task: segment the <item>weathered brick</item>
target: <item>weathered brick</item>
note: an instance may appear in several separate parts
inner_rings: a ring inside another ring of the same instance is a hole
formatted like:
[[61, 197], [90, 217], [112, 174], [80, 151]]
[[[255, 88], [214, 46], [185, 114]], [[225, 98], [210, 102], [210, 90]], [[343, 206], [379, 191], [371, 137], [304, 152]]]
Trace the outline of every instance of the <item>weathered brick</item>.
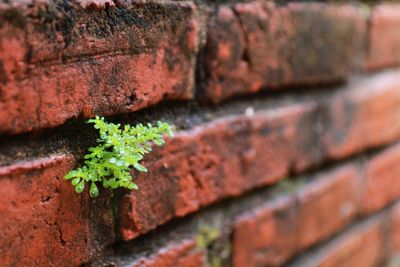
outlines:
[[325, 245], [317, 249], [317, 251], [300, 259], [288, 266], [290, 267], [298, 267], [302, 266], [313, 267], [350, 267], [361, 266], [365, 267], [382, 266], [382, 262], [385, 257], [385, 240], [383, 234], [383, 222], [378, 219], [373, 220], [362, 223], [354, 227], [350, 230], [340, 235]]
[[208, 28], [208, 38], [204, 51], [202, 75], [200, 81], [203, 82], [201, 94], [209, 100], [217, 102], [234, 95], [256, 92], [265, 88], [274, 88], [292, 85], [327, 83], [345, 79], [362, 52], [366, 29], [366, 14], [359, 8], [348, 5], [336, 5], [317, 3], [292, 3], [282, 6], [276, 5], [272, 2], [253, 2], [249, 3], [240, 3], [233, 6], [221, 5], [211, 19]]
[[276, 107], [258, 111], [252, 116], [234, 115], [202, 124], [191, 130], [179, 132], [173, 140], [169, 140], [162, 150], [155, 150], [155, 154], [145, 164], [151, 172], [137, 178], [140, 189], [122, 198], [121, 221], [121, 231], [123, 239], [130, 239], [178, 216], [183, 216], [223, 198], [239, 195], [248, 190], [256, 187], [274, 183], [292, 171], [298, 173], [331, 158], [342, 159], [365, 149], [397, 141], [400, 135], [400, 126], [398, 122], [400, 111], [399, 84], [398, 71], [391, 71], [354, 82], [326, 97], [280, 105]]
[[[0, 5], [0, 13], [2, 20], [2, 44], [6, 45], [11, 44], [17, 45], [15, 50], [3, 50], [1, 55], [11, 52], [18, 52], [21, 58], [15, 58], [15, 64], [20, 60], [25, 64], [44, 62], [51, 62], [55, 64], [60, 64], [69, 59], [92, 55], [128, 53], [132, 55], [153, 54], [160, 49], [169, 54], [173, 53], [174, 45], [185, 55], [186, 61], [196, 45], [196, 21], [192, 18], [195, 7], [192, 3], [183, 1], [179, 3], [168, 1], [161, 3], [154, 1], [143, 3], [132, 1], [114, 1], [118, 4], [107, 8], [102, 7], [95, 9], [89, 8], [100, 1], [81, 1], [80, 5], [76, 4], [77, 1], [44, 1], [33, 3], [16, 3]], [[179, 58], [169, 58], [173, 61]]]
[[205, 260], [205, 255], [203, 255], [202, 251], [196, 249], [196, 244], [194, 240], [183, 240], [177, 244], [173, 244], [161, 249], [156, 253], [139, 259], [130, 265], [133, 267], [198, 267], [207, 266]]
[[17, 163], [13, 165], [0, 168], [0, 193], [1, 197], [0, 210], [0, 259], [2, 266], [77, 266], [88, 261], [89, 255], [89, 228], [87, 220], [88, 214], [88, 206], [87, 195], [77, 195], [70, 183], [63, 181], [63, 176], [72, 166], [72, 158], [65, 155], [60, 155], [25, 163]]
[[400, 124], [398, 123], [400, 119], [400, 81], [399, 76], [400, 72], [395, 71], [380, 74], [361, 80], [357, 80], [347, 85], [347, 89], [340, 91], [334, 96], [328, 100], [321, 112], [327, 114], [326, 123], [327, 130], [325, 130], [323, 147], [326, 147], [327, 153], [329, 158], [340, 159], [361, 151], [370, 148], [393, 142], [399, 139], [400, 135]]
[[313, 181], [308, 185], [298, 191], [297, 196], [298, 213], [297, 214], [297, 228], [296, 232], [298, 233], [297, 248], [304, 248], [316, 243], [321, 240], [326, 238], [351, 221], [354, 216], [358, 211], [359, 192], [361, 185], [361, 177], [356, 167], [350, 166], [342, 168], [320, 180]]
[[295, 196], [288, 196], [268, 203], [263, 207], [259, 207], [240, 217], [235, 223], [233, 233], [233, 266], [280, 266], [298, 252], [303, 250], [319, 241], [326, 239], [346, 225], [356, 215], [357, 195], [360, 179], [357, 169], [353, 165], [349, 165], [317, 179], [298, 189]]
[[[7, 84], [2, 87], [4, 91], [2, 95], [4, 101], [0, 101], [0, 114], [1, 122], [0, 131], [14, 133], [26, 131], [42, 127], [52, 127], [61, 124], [67, 120], [78, 116], [91, 117], [95, 114], [109, 115], [123, 112], [127, 112], [155, 104], [166, 96], [173, 98], [182, 98], [189, 97], [188, 92], [174, 87], [179, 81], [180, 75], [170, 78], [168, 73], [163, 71], [162, 63], [163, 59], [162, 55], [155, 57], [142, 55], [140, 61], [128, 56], [115, 56], [111, 58], [91, 59], [86, 62], [52, 66], [45, 69], [39, 68], [32, 70], [32, 78]], [[151, 68], [146, 67], [154, 61], [156, 65]]]
[[200, 126], [188, 131], [180, 132], [161, 149], [154, 150], [153, 155], [144, 164], [149, 170], [148, 174], [138, 176], [136, 182], [140, 189], [124, 196], [121, 202], [121, 234], [124, 239], [131, 239], [177, 216], [183, 216], [200, 208], [227, 197], [239, 195], [248, 190], [255, 187], [274, 183], [289, 173], [292, 168], [301, 169], [309, 165], [318, 157], [318, 150], [314, 151], [310, 144], [315, 140], [310, 123], [314, 122], [315, 107], [312, 103], [307, 102], [273, 110], [256, 113], [252, 116], [239, 115], [222, 119]]
[[0, 94], [0, 132], [18, 133], [44, 127], [52, 127], [79, 116], [89, 117], [98, 114], [106, 115], [137, 110], [167, 99], [189, 99], [192, 95], [194, 54], [196, 49], [197, 23], [194, 18], [195, 6], [187, 2], [154, 2], [122, 4], [102, 10], [94, 9], [86, 9], [72, 2], [58, 1], [52, 3], [44, 2], [33, 6], [1, 7], [0, 16], [3, 20], [0, 29]]
[[369, 25], [368, 44], [368, 51], [366, 63], [366, 67], [371, 70], [383, 68], [398, 65], [400, 62], [400, 4], [381, 4], [372, 8]]
[[252, 211], [252, 214], [243, 217], [236, 223], [233, 234], [232, 255], [233, 266], [273, 266], [280, 265], [292, 256], [296, 250], [296, 241], [294, 221], [295, 221], [295, 210], [293, 204], [293, 199], [290, 197], [283, 197], [269, 203], [263, 207]]
[[398, 182], [400, 177], [400, 145], [396, 145], [389, 148], [370, 159], [366, 165], [366, 174], [363, 195], [363, 212], [368, 213], [381, 209], [400, 197], [400, 183]]

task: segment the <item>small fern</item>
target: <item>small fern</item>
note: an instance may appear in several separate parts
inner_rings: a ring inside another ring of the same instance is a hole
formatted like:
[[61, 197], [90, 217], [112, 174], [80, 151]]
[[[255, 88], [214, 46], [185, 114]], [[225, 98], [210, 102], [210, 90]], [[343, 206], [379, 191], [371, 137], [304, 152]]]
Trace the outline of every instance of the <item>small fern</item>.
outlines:
[[100, 137], [96, 139], [98, 146], [88, 148], [90, 153], [84, 156], [84, 160], [85, 165], [69, 172], [64, 178], [71, 181], [77, 193], [81, 193], [84, 189], [86, 183], [90, 183], [90, 188], [89, 192], [92, 197], [97, 197], [99, 193], [98, 184], [102, 184], [103, 187], [115, 189], [119, 187], [127, 188], [131, 190], [139, 188], [132, 180], [130, 173], [132, 167], [141, 172], [147, 172], [147, 169], [138, 162], [143, 159], [144, 155], [148, 153], [152, 150], [151, 143], [161, 146], [164, 142], [164, 134], [172, 136], [172, 129], [168, 123], [158, 121], [156, 126], [153, 126], [149, 123], [146, 125], [139, 124], [135, 126], [125, 125], [122, 130], [119, 124], [108, 123], [101, 117], [96, 116], [96, 119], [90, 119], [87, 123], [93, 123], [95, 129], [98, 129]]

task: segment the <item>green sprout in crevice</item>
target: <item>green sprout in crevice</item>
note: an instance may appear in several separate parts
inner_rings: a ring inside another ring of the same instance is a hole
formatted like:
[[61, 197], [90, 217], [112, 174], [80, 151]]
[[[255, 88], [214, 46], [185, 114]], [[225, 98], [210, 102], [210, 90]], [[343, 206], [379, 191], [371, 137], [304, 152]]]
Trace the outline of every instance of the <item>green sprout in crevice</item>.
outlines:
[[208, 265], [214, 267], [218, 267], [225, 266], [224, 262], [229, 258], [230, 252], [230, 247], [229, 243], [225, 243], [221, 232], [219, 228], [215, 227], [211, 227], [206, 225], [200, 225], [199, 229], [199, 233], [196, 238], [197, 248], [202, 250], [206, 252]]
[[132, 177], [129, 171], [133, 168], [141, 172], [147, 172], [147, 169], [139, 163], [147, 153], [151, 152], [153, 143], [159, 146], [164, 145], [164, 135], [166, 134], [172, 137], [173, 135], [171, 127], [168, 123], [158, 121], [155, 127], [149, 123], [147, 125], [139, 124], [135, 126], [125, 125], [122, 129], [120, 124], [107, 123], [104, 118], [96, 116], [96, 118], [88, 120], [88, 123], [93, 123], [95, 129], [99, 130], [99, 138], [96, 139], [97, 146], [88, 148], [89, 153], [84, 156], [84, 166], [78, 168], [69, 172], [63, 179], [71, 180], [71, 182], [78, 194], [84, 190], [86, 183], [90, 183], [90, 195], [96, 198], [99, 194], [98, 185], [100, 184], [105, 188], [110, 188], [115, 189], [121, 187], [132, 190], [139, 188], [132, 180]]
[[199, 229], [199, 233], [196, 238], [196, 243], [198, 248], [205, 249], [206, 249], [211, 245], [219, 238], [221, 234], [219, 229], [215, 227], [211, 227], [206, 225], [200, 225]]

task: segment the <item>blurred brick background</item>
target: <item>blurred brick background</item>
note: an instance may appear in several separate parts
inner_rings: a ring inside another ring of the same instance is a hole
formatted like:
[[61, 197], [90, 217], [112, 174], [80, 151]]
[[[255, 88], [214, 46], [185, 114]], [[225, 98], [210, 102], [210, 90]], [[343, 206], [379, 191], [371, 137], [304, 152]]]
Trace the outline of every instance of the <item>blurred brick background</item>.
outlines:
[[[400, 3], [333, 1], [180, 1], [82, 0], [68, 1], [0, 0], [0, 266], [118, 266], [191, 267], [326, 266], [333, 267], [400, 266]], [[78, 195], [62, 176], [81, 162], [86, 149], [95, 143], [96, 132], [84, 121], [95, 115], [106, 116], [109, 121], [133, 124], [163, 120], [175, 125], [177, 135], [143, 161], [150, 172], [146, 174], [131, 173], [141, 190], [132, 192], [101, 190], [100, 198], [90, 198], [88, 192]]]

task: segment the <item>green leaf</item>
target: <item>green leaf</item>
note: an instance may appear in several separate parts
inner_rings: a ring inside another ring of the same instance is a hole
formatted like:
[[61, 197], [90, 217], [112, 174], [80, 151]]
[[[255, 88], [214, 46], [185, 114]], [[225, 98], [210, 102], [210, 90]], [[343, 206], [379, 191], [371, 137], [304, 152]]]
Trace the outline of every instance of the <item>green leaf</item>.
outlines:
[[159, 146], [163, 145], [164, 144], [164, 140], [160, 139], [161, 140], [154, 140], [154, 143]]
[[72, 185], [75, 186], [81, 181], [81, 178], [74, 178], [71, 182]]
[[207, 243], [204, 236], [202, 235], [198, 235], [196, 239], [196, 243], [199, 248], [205, 249], [207, 247]]
[[90, 195], [93, 197], [97, 197], [99, 195], [99, 191], [95, 183], [91, 183], [90, 190]]
[[104, 179], [102, 182], [103, 187], [106, 188], [110, 187], [109, 182], [108, 180]]
[[138, 163], [134, 163], [136, 164], [133, 164], [133, 167], [139, 171], [143, 172], [147, 172], [148, 171], [147, 168], [146, 168], [142, 165]]
[[208, 239], [210, 242], [214, 241], [219, 238], [220, 234], [220, 233], [219, 229], [215, 228], [214, 229], [210, 229], [210, 231], [208, 233]]
[[67, 173], [64, 177], [64, 179], [68, 180], [74, 178], [75, 177], [74, 172], [76, 171], [71, 171]]
[[119, 185], [119, 183], [118, 182], [114, 180], [115, 181], [110, 181], [109, 184], [111, 187], [111, 188], [116, 189]]
[[139, 189], [137, 185], [134, 183], [132, 182], [128, 185], [128, 189], [133, 190], [138, 190]]
[[77, 186], [76, 184], [75, 191], [78, 193], [80, 193], [84, 190], [85, 182], [83, 179]]

